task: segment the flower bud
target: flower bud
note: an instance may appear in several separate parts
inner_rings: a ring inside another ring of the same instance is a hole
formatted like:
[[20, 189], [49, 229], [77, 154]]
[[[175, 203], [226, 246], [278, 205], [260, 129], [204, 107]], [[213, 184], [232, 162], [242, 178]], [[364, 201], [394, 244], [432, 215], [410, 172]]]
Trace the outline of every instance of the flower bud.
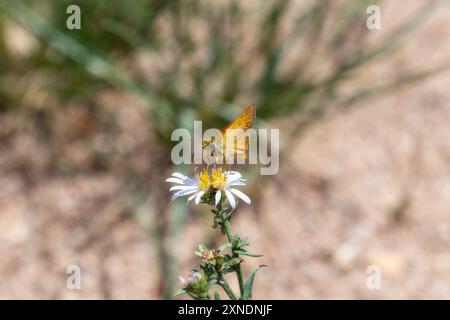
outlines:
[[200, 297], [206, 296], [209, 289], [209, 286], [207, 278], [201, 273], [199, 272], [193, 272], [191, 276], [185, 277], [179, 277], [180, 280], [183, 285], [185, 290], [195, 296]]

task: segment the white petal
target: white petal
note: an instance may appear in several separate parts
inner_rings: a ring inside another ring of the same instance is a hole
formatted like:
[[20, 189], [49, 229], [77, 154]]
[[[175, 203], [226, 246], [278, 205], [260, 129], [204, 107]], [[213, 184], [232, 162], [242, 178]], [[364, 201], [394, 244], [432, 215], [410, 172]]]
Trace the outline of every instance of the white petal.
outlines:
[[241, 182], [243, 180], [241, 174], [237, 172], [233, 172], [232, 174], [227, 175], [227, 184], [232, 184]]
[[229, 170], [231, 171], [226, 171], [225, 174], [235, 175], [236, 174], [240, 175], [240, 173], [239, 172], [234, 170]]
[[189, 195], [190, 194], [195, 193], [199, 190], [195, 189], [190, 189], [186, 190], [182, 190], [178, 192], [177, 193], [181, 196]]
[[197, 195], [195, 192], [194, 194], [190, 196], [187, 200], [187, 204], [188, 203], [193, 200], [196, 196]]
[[246, 183], [239, 181], [231, 183], [227, 183], [227, 186], [245, 186], [246, 184]]
[[215, 198], [215, 205], [217, 206], [221, 199], [221, 192], [219, 189], [216, 193]]
[[172, 186], [169, 190], [169, 191], [180, 190], [190, 190], [199, 188], [196, 186], [188, 186], [183, 185], [179, 186]]
[[183, 180], [187, 179], [188, 177], [180, 173], [176, 172], [173, 172], [171, 176], [179, 178]]
[[164, 181], [166, 182], [175, 183], [181, 184], [184, 184], [184, 181], [180, 179], [171, 177], [172, 178], [168, 178]]
[[197, 193], [195, 200], [195, 204], [198, 205], [201, 199], [201, 198], [205, 192], [203, 191], [201, 191]]
[[226, 195], [230, 204], [233, 209], [237, 208], [236, 207], [236, 202], [233, 195], [232, 194], [229, 190], [225, 190]]
[[246, 195], [242, 192], [236, 189], [232, 188], [229, 190], [236, 195], [238, 197], [248, 204], [252, 203], [251, 202], [251, 199]]
[[182, 190], [180, 191], [179, 191], [173, 194], [171, 201], [173, 201], [180, 197], [191, 194], [196, 192], [198, 190]]
[[171, 198], [171, 200], [172, 202], [176, 200], [176, 199], [180, 197], [180, 196], [179, 192], [175, 193], [174, 193]]
[[233, 176], [242, 177], [241, 173], [237, 171], [228, 171], [228, 175], [229, 174]]

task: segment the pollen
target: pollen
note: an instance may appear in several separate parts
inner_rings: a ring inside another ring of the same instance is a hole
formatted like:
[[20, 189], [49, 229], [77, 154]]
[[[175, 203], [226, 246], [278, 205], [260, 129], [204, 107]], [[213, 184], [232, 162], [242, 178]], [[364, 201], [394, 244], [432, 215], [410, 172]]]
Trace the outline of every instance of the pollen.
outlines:
[[211, 183], [213, 187], [220, 190], [224, 190], [226, 185], [226, 177], [223, 173], [221, 168], [217, 168], [213, 170], [212, 175]]
[[200, 190], [207, 191], [209, 188], [211, 184], [211, 182], [208, 171], [205, 169], [200, 172], [198, 180], [198, 185]]

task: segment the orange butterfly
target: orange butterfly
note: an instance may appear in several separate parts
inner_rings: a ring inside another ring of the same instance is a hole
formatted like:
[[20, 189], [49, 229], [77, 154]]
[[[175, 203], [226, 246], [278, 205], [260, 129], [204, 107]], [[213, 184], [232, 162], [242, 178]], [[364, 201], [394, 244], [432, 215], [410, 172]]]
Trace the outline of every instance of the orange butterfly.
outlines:
[[[233, 121], [220, 131], [222, 135], [220, 139], [216, 141], [214, 137], [202, 141], [202, 149], [208, 149], [212, 158], [216, 160], [220, 159], [221, 156], [226, 163], [230, 163], [236, 157], [240, 157], [244, 159], [248, 158], [248, 151], [249, 139], [247, 135], [247, 130], [253, 126], [255, 118], [256, 111], [254, 106], [250, 105]], [[234, 142], [227, 146], [228, 138], [230, 142]]]

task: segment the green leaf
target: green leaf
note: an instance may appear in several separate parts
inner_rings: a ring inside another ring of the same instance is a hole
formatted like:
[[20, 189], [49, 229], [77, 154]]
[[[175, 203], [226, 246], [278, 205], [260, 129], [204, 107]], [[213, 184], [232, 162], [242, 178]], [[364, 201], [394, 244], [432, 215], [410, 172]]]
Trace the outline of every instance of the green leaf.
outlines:
[[241, 239], [237, 236], [235, 236], [232, 242], [232, 247], [234, 250], [238, 250], [245, 246], [251, 245], [250, 244], [246, 238], [245, 239]]
[[220, 294], [217, 292], [215, 292], [214, 295], [215, 300], [221, 300]]
[[210, 286], [212, 286], [217, 284], [218, 282], [219, 281], [215, 278], [214, 278], [212, 279], [208, 282], [209, 287]]
[[232, 246], [232, 244], [230, 243], [226, 243], [222, 245], [217, 249], [221, 252], [225, 250], [225, 249], [233, 247]]
[[185, 288], [180, 288], [182, 289], [179, 289], [175, 292], [173, 296], [175, 296], [173, 297], [179, 296], [186, 293], [187, 292]]
[[221, 269], [219, 270], [225, 273], [229, 272], [234, 270], [234, 266], [242, 262], [242, 261], [240, 258], [236, 257], [231, 257], [227, 256], [229, 257], [225, 257], [225, 259]]
[[252, 296], [253, 284], [256, 273], [259, 269], [263, 267], [268, 267], [265, 265], [260, 265], [260, 266], [252, 270], [249, 275], [244, 285], [244, 293], [242, 299], [245, 300], [251, 300], [252, 298]]
[[234, 250], [235, 253], [239, 253], [239, 254], [248, 256], [253, 257], [260, 257], [264, 256], [262, 254], [258, 254], [250, 252], [244, 249]]
[[227, 267], [230, 267], [237, 264], [241, 263], [242, 260], [240, 258], [234, 257], [230, 259], [226, 261], [225, 261], [223, 265]]

